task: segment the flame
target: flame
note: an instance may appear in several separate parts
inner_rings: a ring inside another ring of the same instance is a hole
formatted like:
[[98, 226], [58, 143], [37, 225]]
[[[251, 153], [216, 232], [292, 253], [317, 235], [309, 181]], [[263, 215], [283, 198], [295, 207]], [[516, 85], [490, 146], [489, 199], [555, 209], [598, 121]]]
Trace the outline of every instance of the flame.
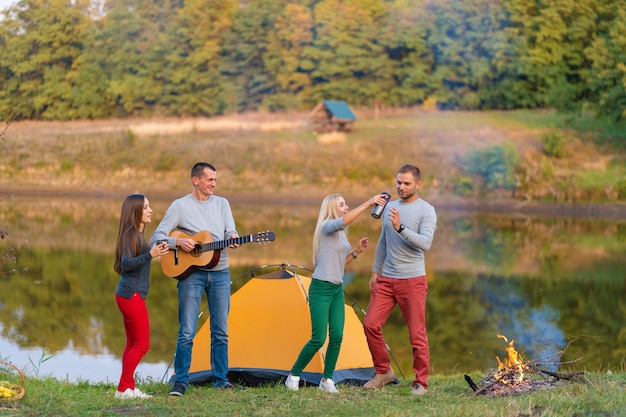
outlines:
[[520, 354], [515, 350], [514, 345], [514, 340], [509, 341], [504, 335], [497, 334], [497, 337], [503, 339], [504, 341], [509, 343], [506, 349], [508, 357], [502, 360], [498, 357], [495, 358], [498, 360], [499, 368], [499, 372], [497, 378], [502, 375], [502, 373], [508, 371], [506, 370], [517, 368], [519, 375], [518, 381], [522, 381], [524, 376], [524, 363], [522, 358]]

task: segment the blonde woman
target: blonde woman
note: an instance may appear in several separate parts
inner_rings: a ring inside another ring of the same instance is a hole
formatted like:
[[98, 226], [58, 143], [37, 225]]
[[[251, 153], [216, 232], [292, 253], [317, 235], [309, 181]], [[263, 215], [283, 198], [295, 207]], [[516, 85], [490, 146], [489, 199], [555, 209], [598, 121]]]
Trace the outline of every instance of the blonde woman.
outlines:
[[309, 290], [309, 305], [312, 328], [312, 336], [302, 349], [285, 382], [286, 387], [294, 391], [299, 389], [301, 373], [325, 342], [327, 332], [329, 336], [329, 342], [325, 357], [325, 366], [319, 389], [329, 393], [337, 393], [338, 391], [332, 378], [342, 342], [345, 317], [343, 287], [342, 288], [345, 266], [357, 258], [368, 246], [368, 237], [361, 238], [357, 247], [353, 250], [347, 238], [348, 226], [361, 214], [376, 204], [385, 205], [386, 201], [382, 194], [374, 196], [351, 211], [341, 194], [333, 194], [323, 198], [313, 239], [313, 260], [314, 270]]

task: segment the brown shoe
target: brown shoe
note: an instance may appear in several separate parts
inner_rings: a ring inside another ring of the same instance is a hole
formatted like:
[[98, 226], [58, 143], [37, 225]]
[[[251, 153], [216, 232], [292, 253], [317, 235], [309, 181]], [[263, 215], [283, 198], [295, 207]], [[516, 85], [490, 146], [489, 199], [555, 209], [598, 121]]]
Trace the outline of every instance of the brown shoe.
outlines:
[[417, 383], [414, 383], [413, 385], [412, 392], [410, 392], [414, 395], [419, 395], [417, 396], [423, 395], [427, 393], [427, 389], [425, 388], [421, 385]]
[[382, 374], [377, 374], [370, 380], [364, 384], [363, 388], [366, 390], [372, 390], [381, 388], [385, 385], [394, 381], [396, 378], [394, 371], [390, 368], [386, 373]]

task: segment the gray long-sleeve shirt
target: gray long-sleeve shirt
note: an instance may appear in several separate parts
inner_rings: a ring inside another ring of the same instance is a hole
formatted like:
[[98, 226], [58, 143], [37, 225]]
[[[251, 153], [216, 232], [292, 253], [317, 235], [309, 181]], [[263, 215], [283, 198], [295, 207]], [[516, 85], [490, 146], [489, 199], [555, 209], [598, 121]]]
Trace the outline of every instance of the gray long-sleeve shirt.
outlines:
[[425, 275], [426, 271], [424, 257], [424, 253], [430, 249], [435, 232], [437, 219], [434, 207], [419, 197], [417, 200], [407, 203], [401, 203], [399, 199], [391, 202], [385, 207], [385, 212], [394, 207], [399, 211], [401, 222], [405, 227], [404, 231], [399, 233], [394, 229], [393, 225], [386, 215], [383, 214], [382, 231], [377, 245], [375, 259], [372, 270], [386, 277], [393, 278], [410, 278]]
[[336, 219], [331, 219], [325, 220], [322, 226], [322, 232], [320, 236], [320, 245], [315, 262], [315, 269], [312, 275], [312, 278], [337, 284], [342, 284], [345, 270], [345, 262], [346, 256], [351, 252], [351, 247], [344, 234], [340, 232], [346, 228], [341, 217]]
[[131, 298], [135, 291], [144, 299], [147, 297], [150, 284], [150, 271], [152, 255], [150, 253], [150, 247], [146, 245], [142, 249], [142, 253], [135, 257], [128, 256], [128, 248], [123, 248], [120, 267], [122, 272], [122, 275], [118, 282], [116, 294], [127, 299]]
[[[169, 233], [173, 230], [177, 229], [189, 235], [193, 235], [202, 231], [207, 231], [211, 233], [215, 241], [229, 239], [232, 234], [237, 234], [235, 223], [229, 203], [225, 198], [213, 195], [206, 201], [199, 201], [190, 194], [173, 201], [157, 228], [150, 237], [151, 246], [155, 244], [157, 240], [167, 239], [171, 249], [176, 247], [176, 238], [168, 238]], [[213, 270], [220, 270], [228, 267], [228, 255], [225, 247], [221, 252], [219, 261]]]

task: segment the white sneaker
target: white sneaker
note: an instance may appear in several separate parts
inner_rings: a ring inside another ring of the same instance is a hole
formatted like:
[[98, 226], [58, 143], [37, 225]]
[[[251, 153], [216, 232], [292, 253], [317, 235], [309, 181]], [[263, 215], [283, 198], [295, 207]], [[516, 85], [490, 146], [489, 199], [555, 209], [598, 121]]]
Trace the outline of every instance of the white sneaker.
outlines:
[[122, 399], [126, 400], [127, 399], [131, 399], [135, 398], [135, 396], [134, 391], [129, 388], [126, 389], [126, 390], [122, 392], [117, 390], [116, 391], [114, 395], [114, 398], [118, 399]]
[[288, 389], [296, 391], [299, 390], [299, 386], [300, 378], [299, 376], [295, 376], [291, 374], [289, 374], [285, 381], [285, 384]]
[[148, 399], [153, 397], [152, 395], [142, 392], [139, 388], [135, 388], [133, 391], [134, 398], [141, 399]]
[[330, 393], [337, 393], [339, 392], [336, 387], [334, 382], [332, 379], [328, 379], [324, 380], [322, 379], [321, 383], [320, 381], [319, 389], [325, 392]]

